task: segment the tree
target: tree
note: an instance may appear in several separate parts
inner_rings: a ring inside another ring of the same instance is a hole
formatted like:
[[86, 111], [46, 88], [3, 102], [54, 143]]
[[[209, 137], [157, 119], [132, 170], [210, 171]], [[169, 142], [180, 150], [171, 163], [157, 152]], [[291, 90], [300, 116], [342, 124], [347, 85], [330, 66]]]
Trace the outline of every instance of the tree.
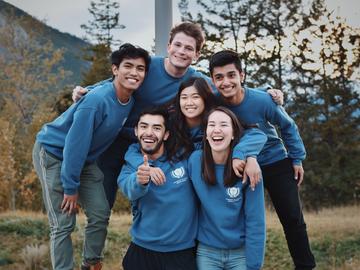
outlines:
[[97, 1], [91, 1], [90, 4], [89, 12], [92, 16], [92, 20], [89, 21], [88, 24], [82, 24], [81, 28], [85, 30], [86, 34], [86, 39], [94, 43], [87, 49], [88, 53], [84, 57], [84, 59], [92, 62], [91, 68], [84, 74], [83, 85], [90, 85], [107, 78], [111, 77], [111, 71], [109, 63], [109, 59], [111, 52], [111, 47], [114, 45], [119, 45], [121, 41], [114, 38], [112, 31], [116, 29], [124, 29], [126, 26], [119, 24], [119, 2], [108, 0], [99, 0]]
[[305, 142], [308, 147], [308, 160], [305, 164], [307, 173], [306, 191], [304, 195], [313, 207], [343, 203], [352, 203], [357, 201], [360, 195], [360, 179], [357, 168], [360, 161], [359, 129], [360, 125], [359, 103], [360, 93], [356, 90], [356, 80], [359, 79], [355, 72], [359, 70], [360, 52], [360, 29], [353, 29], [344, 22], [338, 18], [332, 18], [332, 14], [327, 11], [322, 0], [314, 0], [309, 17], [305, 18], [303, 25], [296, 33], [296, 43], [297, 51], [293, 59], [293, 71], [296, 76], [290, 81], [293, 91], [293, 104], [290, 109], [294, 112]]
[[100, 0], [96, 1], [91, 1], [90, 4], [89, 12], [92, 16], [92, 20], [88, 21], [88, 24], [82, 24], [81, 28], [85, 30], [87, 36], [86, 38], [96, 44], [104, 44], [110, 47], [113, 45], [119, 45], [120, 40], [114, 38], [112, 31], [116, 29], [123, 29], [126, 27], [119, 23], [119, 17], [120, 13], [118, 11], [120, 6], [119, 3], [120, 2], [108, 0]]
[[[0, 113], [1, 130], [0, 135], [1, 150], [0, 179], [1, 185], [8, 183], [7, 187], [8, 205], [13, 210], [21, 206], [23, 201], [21, 197], [20, 190], [24, 177], [32, 170], [31, 151], [37, 129], [33, 129], [35, 115], [41, 114], [44, 109], [44, 104], [50, 108], [56, 96], [56, 88], [59, 83], [68, 73], [59, 66], [63, 52], [59, 50], [54, 50], [52, 44], [41, 39], [41, 25], [29, 25], [29, 21], [25, 18], [12, 16], [10, 24], [6, 24], [0, 27], [0, 43], [6, 51], [6, 57], [0, 57], [0, 65], [4, 68], [0, 69], [0, 95], [2, 102]], [[49, 113], [43, 119], [54, 116]]]

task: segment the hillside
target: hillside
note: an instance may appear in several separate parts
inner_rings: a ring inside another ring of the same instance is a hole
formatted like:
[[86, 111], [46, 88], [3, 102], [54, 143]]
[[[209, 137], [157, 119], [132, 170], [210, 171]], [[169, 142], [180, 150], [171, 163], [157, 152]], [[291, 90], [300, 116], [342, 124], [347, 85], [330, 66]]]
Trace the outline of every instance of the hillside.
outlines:
[[[63, 82], [61, 86], [68, 84], [76, 84], [81, 82], [82, 74], [89, 66], [89, 62], [83, 60], [82, 56], [84, 53], [83, 49], [90, 45], [81, 39], [67, 33], [63, 33], [51, 27], [40, 21], [18, 8], [4, 1], [0, 0], [0, 27], [3, 27], [9, 24], [13, 25], [14, 23], [20, 34], [18, 37], [26, 39], [27, 35], [25, 34], [29, 33], [29, 26], [31, 26], [31, 30], [35, 30], [39, 35], [35, 38], [39, 40], [39, 44], [43, 41], [51, 41], [55, 49], [60, 49], [61, 47], [64, 51], [64, 59], [61, 64], [64, 69], [72, 72], [72, 75], [67, 77]], [[5, 46], [0, 43], [0, 56], [6, 57], [7, 52]], [[21, 20], [13, 20], [14, 16], [17, 19], [21, 18]]]

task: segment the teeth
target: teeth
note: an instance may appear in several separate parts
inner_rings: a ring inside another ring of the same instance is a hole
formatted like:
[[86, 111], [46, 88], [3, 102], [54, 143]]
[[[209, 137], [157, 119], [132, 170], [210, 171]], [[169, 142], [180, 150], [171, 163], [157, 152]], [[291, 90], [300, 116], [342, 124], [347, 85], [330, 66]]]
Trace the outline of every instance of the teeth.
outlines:
[[143, 139], [144, 142], [149, 143], [154, 143], [155, 141], [156, 140], [148, 139]]
[[213, 140], [223, 140], [223, 137], [219, 136], [215, 136], [217, 137], [212, 137]]
[[136, 83], [138, 81], [136, 79], [128, 78], [127, 80], [132, 83]]

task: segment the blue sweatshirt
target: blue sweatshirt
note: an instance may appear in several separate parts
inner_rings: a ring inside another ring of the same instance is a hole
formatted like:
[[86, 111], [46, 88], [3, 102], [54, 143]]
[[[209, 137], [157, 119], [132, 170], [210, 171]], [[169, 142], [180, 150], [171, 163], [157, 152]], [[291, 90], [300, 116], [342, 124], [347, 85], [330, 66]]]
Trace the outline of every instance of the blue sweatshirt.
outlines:
[[[191, 77], [203, 77], [211, 84], [210, 78], [190, 67], [187, 70], [185, 74], [181, 77], [174, 77], [167, 73], [164, 64], [164, 57], [152, 56], [148, 72], [145, 77], [144, 81], [134, 94], [135, 104], [120, 134], [125, 137], [136, 141], [134, 134], [134, 127], [141, 112], [148, 107], [163, 105], [174, 99], [179, 89], [181, 83]], [[91, 90], [95, 86], [104, 83], [104, 81], [86, 88]], [[213, 90], [216, 92], [215, 87]]]
[[[268, 94], [260, 90], [245, 88], [244, 91], [244, 98], [239, 105], [232, 106], [228, 105], [228, 106], [238, 117], [243, 124], [258, 124], [260, 129], [267, 135], [267, 141], [264, 147], [258, 156], [258, 161], [260, 165], [265, 165], [270, 164], [288, 157], [293, 160], [293, 164], [300, 165], [301, 161], [305, 159], [306, 153], [304, 145], [299, 133], [296, 125], [292, 118], [288, 115], [282, 106], [276, 105]], [[281, 134], [281, 139], [278, 135], [275, 126], [277, 126]]]
[[[256, 128], [249, 128], [244, 131], [244, 133], [239, 142], [234, 148], [233, 153], [233, 158], [237, 158], [245, 161], [247, 157], [255, 157], [255, 159], [262, 149], [267, 139], [267, 136], [260, 129]], [[143, 161], [143, 156], [140, 151], [139, 144], [135, 143], [130, 145], [125, 155], [125, 160], [131, 159], [134, 164], [138, 164], [138, 167]], [[202, 129], [198, 126], [189, 129], [190, 138], [194, 145], [194, 149], [198, 150], [202, 149], [202, 140], [204, 135]]]
[[137, 158], [133, 159], [128, 155], [125, 163], [118, 178], [118, 185], [127, 198], [131, 201], [133, 218], [133, 222], [130, 231], [134, 243], [142, 247], [159, 252], [171, 252], [194, 247], [198, 224], [198, 210], [196, 198], [192, 185], [187, 172], [187, 160], [171, 163], [163, 156], [156, 160], [148, 162], [153, 166], [161, 168], [166, 177], [166, 183], [158, 187], [150, 181], [148, 185], [142, 185], [137, 182], [136, 172], [138, 166], [142, 164]]
[[245, 246], [246, 262], [248, 270], [256, 270], [260, 269], [264, 261], [265, 241], [266, 230], [265, 225], [265, 212], [263, 184], [258, 184], [253, 192], [248, 185], [242, 186], [241, 178], [233, 187], [224, 187], [223, 183], [224, 165], [215, 165], [216, 177], [217, 184], [213, 186], [206, 184], [202, 177], [201, 168], [201, 160], [202, 150], [198, 150], [193, 153], [189, 159], [189, 175], [191, 179], [196, 193], [200, 201], [198, 239], [200, 243], [217, 248], [224, 249], [235, 249]]
[[63, 161], [61, 169], [61, 179], [65, 194], [72, 195], [76, 193], [79, 185], [81, 171], [85, 163], [89, 163], [94, 162], [103, 151], [107, 149], [120, 131], [129, 114], [134, 102], [132, 96], [127, 104], [122, 104], [117, 100], [116, 91], [112, 82], [108, 82], [101, 85], [82, 98], [79, 102], [75, 103], [61, 115], [52, 122], [44, 125], [37, 135], [37, 141], [43, 145], [46, 151]]

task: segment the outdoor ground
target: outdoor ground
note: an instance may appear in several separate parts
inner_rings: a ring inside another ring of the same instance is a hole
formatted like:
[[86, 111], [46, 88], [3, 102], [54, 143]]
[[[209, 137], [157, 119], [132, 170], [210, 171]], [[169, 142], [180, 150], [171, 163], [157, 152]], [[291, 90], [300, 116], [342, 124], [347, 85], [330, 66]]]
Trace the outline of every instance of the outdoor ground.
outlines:
[[[351, 270], [360, 269], [360, 206], [353, 206], [321, 210], [316, 213], [305, 213], [305, 217], [313, 252], [316, 258], [319, 270]], [[0, 214], [0, 269], [50, 269], [48, 250], [48, 236], [47, 217], [40, 213], [26, 212], [6, 212]], [[120, 269], [120, 262], [130, 240], [128, 230], [131, 223], [131, 217], [127, 214], [113, 214], [111, 218], [104, 256], [104, 270]], [[292, 266], [281, 227], [275, 214], [267, 210], [267, 241], [266, 258], [263, 270], [291, 270]], [[84, 217], [81, 213], [78, 218], [79, 223], [73, 235], [76, 262], [80, 263], [81, 248], [84, 226]]]

